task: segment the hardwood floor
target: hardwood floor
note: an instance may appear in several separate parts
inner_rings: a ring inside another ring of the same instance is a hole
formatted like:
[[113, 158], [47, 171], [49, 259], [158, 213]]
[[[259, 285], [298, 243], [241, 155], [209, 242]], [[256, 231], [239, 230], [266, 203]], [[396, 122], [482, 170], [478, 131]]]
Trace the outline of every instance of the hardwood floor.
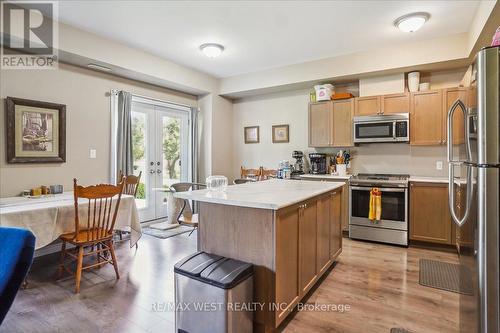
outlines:
[[[1, 333], [44, 332], [174, 332], [174, 312], [161, 309], [154, 310], [155, 304], [163, 305], [174, 300], [173, 266], [177, 261], [196, 250], [196, 235], [183, 235], [163, 240], [144, 235], [137, 250], [128, 248], [128, 241], [116, 245], [121, 279], [116, 280], [112, 266], [83, 273], [80, 295], [74, 294], [74, 280], [70, 278], [55, 282], [58, 255], [47, 256], [36, 260], [29, 275], [29, 288], [20, 291], [10, 311], [0, 329]], [[425, 258], [454, 262], [458, 261], [455, 254], [415, 248], [408, 249], [365, 242], [353, 241], [344, 238], [343, 251], [335, 268], [329, 272], [319, 286], [310, 293], [307, 303], [338, 305], [350, 305], [350, 310], [345, 312], [297, 311], [281, 330], [285, 332], [389, 332], [392, 327], [404, 328], [413, 332], [458, 332], [458, 294], [420, 286], [418, 282], [418, 259]]]

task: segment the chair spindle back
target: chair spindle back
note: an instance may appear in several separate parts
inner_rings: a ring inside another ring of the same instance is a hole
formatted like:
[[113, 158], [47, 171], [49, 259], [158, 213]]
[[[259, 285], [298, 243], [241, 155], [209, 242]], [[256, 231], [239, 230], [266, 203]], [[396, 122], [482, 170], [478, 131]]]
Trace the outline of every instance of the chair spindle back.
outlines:
[[[83, 230], [87, 230], [87, 241], [94, 241], [111, 236], [113, 231], [125, 182], [125, 176], [118, 185], [102, 184], [85, 187], [77, 185], [77, 178], [74, 179], [74, 195], [75, 217], [75, 238], [81, 230], [78, 205], [78, 199], [83, 198], [88, 199], [87, 217]], [[113, 197], [118, 196], [118, 197], [113, 205]]]

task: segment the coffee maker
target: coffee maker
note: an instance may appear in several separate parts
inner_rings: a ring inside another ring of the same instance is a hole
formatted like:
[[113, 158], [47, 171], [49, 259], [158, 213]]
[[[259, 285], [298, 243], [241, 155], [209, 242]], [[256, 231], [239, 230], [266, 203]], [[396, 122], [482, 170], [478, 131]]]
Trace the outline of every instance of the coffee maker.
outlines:
[[292, 159], [293, 158], [296, 160], [293, 166], [292, 176], [304, 174], [303, 165], [303, 157], [304, 155], [302, 151], [293, 151], [292, 155]]
[[326, 154], [322, 153], [310, 153], [309, 156], [311, 166], [310, 173], [313, 174], [326, 174], [327, 172], [326, 159]]

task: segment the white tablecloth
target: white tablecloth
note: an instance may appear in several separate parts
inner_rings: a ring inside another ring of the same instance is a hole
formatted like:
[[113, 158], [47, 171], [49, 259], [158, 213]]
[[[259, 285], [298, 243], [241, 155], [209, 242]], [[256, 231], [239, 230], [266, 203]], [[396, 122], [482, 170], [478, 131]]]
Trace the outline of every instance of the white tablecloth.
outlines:
[[[74, 201], [72, 192], [65, 192], [65, 193], [43, 198], [33, 199], [20, 197], [0, 198], [0, 226], [17, 227], [29, 229], [36, 237], [36, 243], [35, 248], [39, 249], [53, 242], [62, 234], [67, 233], [74, 232], [75, 228], [75, 224]], [[131, 231], [130, 246], [134, 246], [142, 235], [141, 227], [134, 197], [129, 195], [122, 195], [115, 225], [116, 230]], [[79, 207], [80, 223], [82, 227], [86, 227], [88, 203], [88, 199], [79, 199]]]

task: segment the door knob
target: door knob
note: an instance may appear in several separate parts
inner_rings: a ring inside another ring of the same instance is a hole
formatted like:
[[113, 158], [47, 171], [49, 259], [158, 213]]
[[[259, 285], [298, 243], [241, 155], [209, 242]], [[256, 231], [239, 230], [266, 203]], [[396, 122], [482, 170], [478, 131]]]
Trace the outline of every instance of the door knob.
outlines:
[[150, 174], [154, 174], [156, 171], [153, 169], [151, 169], [149, 170]]
[[159, 175], [160, 173], [161, 175], [162, 171], [161, 169], [157, 169], [156, 171]]

